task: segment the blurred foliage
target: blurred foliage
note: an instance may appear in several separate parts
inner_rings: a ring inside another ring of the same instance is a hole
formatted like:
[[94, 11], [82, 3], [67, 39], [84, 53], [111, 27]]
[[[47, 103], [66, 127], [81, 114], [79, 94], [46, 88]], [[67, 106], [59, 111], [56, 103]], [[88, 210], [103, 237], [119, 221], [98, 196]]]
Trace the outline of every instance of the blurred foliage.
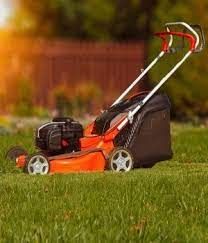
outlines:
[[65, 84], [60, 84], [54, 88], [51, 93], [51, 99], [55, 101], [55, 106], [58, 113], [58, 114], [55, 115], [61, 115], [70, 114], [70, 116], [73, 112], [73, 106], [72, 101], [73, 103], [73, 97], [74, 91], [71, 89]]
[[[170, 81], [166, 84], [165, 88], [171, 99], [173, 107], [173, 116], [181, 118], [192, 118], [197, 115], [202, 116], [208, 116], [208, 95], [207, 91], [208, 89], [207, 74], [208, 66], [206, 48], [202, 53], [198, 53], [191, 56], [186, 63], [184, 63], [170, 79]], [[160, 30], [163, 25], [167, 22], [182, 21], [195, 24], [200, 24], [204, 29], [207, 25], [208, 17], [206, 11], [208, 7], [208, 1], [202, 1], [189, 0], [179, 1], [172, 1], [160, 0], [157, 5], [154, 12], [154, 20], [151, 24], [153, 29], [156, 31]], [[160, 79], [162, 74], [168, 72], [182, 56], [183, 52], [180, 54], [171, 54], [164, 58], [164, 59], [153, 71], [150, 76], [154, 83]], [[158, 43], [153, 39], [150, 50], [151, 58], [156, 54], [159, 47]], [[206, 28], [205, 33], [206, 35]]]
[[92, 112], [97, 103], [102, 99], [102, 93], [100, 88], [96, 83], [92, 82], [85, 82], [80, 84], [76, 87], [75, 94], [75, 99], [76, 97], [75, 103], [75, 107], [77, 107], [76, 111], [77, 110], [78, 110], [82, 112], [86, 112], [88, 111]]
[[46, 118], [50, 117], [50, 114], [49, 110], [41, 106], [33, 106], [32, 111], [33, 109], [33, 116], [35, 116], [41, 118]]
[[33, 108], [32, 110], [33, 105], [32, 100], [33, 102], [33, 93], [34, 89], [31, 84], [30, 80], [25, 79], [27, 78], [23, 78], [18, 81], [18, 85], [16, 91], [16, 101], [13, 107], [13, 111], [15, 115], [24, 116], [31, 116], [33, 112]]
[[18, 33], [47, 36], [63, 36], [82, 39], [111, 40], [138, 39], [143, 39], [149, 33], [146, 33], [149, 25], [149, 21], [151, 18], [151, 11], [156, 1], [157, 0], [149, 0], [147, 4], [145, 1], [131, 0], [66, 0], [17, 0], [17, 9], [11, 20], [11, 24], [13, 23], [15, 31]]
[[[15, 88], [15, 92], [15, 96], [13, 100], [13, 104], [10, 111], [14, 115], [22, 117], [27, 117], [34, 116], [43, 117], [41, 118], [49, 117], [49, 111], [46, 109], [42, 107], [38, 106], [34, 106], [33, 102], [33, 98], [35, 89], [33, 83], [30, 79], [24, 78], [17, 80], [17, 82], [14, 82], [16, 87], [13, 87], [12, 90]], [[14, 94], [12, 91], [13, 95], [14, 95]]]
[[53, 90], [51, 95], [53, 100], [55, 100], [55, 106], [57, 110], [58, 114], [56, 115], [63, 116], [70, 115], [79, 116], [84, 114], [82, 113], [92, 113], [98, 102], [98, 101], [102, 99], [102, 92], [100, 88], [95, 82], [87, 81], [77, 85], [75, 88], [64, 84], [59, 85]]

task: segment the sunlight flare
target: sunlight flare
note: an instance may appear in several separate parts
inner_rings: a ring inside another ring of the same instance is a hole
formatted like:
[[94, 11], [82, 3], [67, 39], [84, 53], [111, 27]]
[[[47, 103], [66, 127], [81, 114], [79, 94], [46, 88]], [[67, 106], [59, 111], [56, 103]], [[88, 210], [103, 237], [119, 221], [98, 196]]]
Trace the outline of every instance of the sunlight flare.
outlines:
[[0, 0], [0, 27], [4, 27], [7, 23], [8, 19], [11, 15], [11, 2], [7, 0]]

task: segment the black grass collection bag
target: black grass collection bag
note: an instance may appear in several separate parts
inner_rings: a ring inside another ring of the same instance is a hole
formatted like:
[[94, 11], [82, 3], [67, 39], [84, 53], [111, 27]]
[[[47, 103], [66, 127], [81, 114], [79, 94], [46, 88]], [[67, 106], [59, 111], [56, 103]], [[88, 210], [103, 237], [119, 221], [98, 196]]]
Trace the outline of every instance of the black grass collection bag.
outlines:
[[[167, 95], [163, 94], [157, 94], [152, 97], [134, 117], [133, 123], [125, 126], [119, 133], [116, 137], [114, 141], [115, 146], [120, 146], [128, 148], [131, 152], [133, 156], [135, 162], [134, 167], [151, 167], [157, 162], [166, 160], [172, 158], [171, 140], [170, 129], [170, 110], [171, 106]], [[137, 106], [140, 101], [144, 99], [144, 95], [136, 97], [132, 100], [128, 100], [124, 101], [117, 105], [112, 107], [99, 116], [95, 121], [95, 125], [93, 130], [95, 134], [103, 135], [111, 126], [112, 121], [118, 116], [123, 113], [126, 113], [133, 109]]]

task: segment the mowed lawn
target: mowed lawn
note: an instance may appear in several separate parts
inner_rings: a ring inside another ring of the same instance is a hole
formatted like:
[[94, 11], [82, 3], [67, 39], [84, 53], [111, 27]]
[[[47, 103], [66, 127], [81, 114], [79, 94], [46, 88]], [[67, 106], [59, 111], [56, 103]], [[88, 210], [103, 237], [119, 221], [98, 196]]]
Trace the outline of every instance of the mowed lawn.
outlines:
[[0, 166], [0, 242], [123, 242], [208, 242], [208, 128], [198, 127], [187, 125], [173, 125], [173, 147], [175, 155], [171, 161], [159, 163], [151, 169], [140, 169], [126, 174], [109, 172], [101, 173], [42, 176], [29, 176], [16, 169], [13, 164], [4, 159], [5, 150], [11, 145], [16, 143], [24, 145], [31, 151], [34, 151], [32, 133], [6, 137], [1, 137]]

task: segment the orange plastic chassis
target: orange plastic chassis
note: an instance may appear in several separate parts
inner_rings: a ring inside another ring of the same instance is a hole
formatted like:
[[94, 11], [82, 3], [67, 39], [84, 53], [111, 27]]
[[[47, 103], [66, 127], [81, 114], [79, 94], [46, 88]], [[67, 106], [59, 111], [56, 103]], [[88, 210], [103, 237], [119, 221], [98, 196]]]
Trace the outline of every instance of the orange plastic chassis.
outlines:
[[[95, 135], [91, 134], [94, 123], [90, 124], [84, 131], [84, 137], [80, 139], [81, 147], [81, 151], [76, 153], [64, 154], [48, 158], [50, 165], [50, 173], [65, 173], [76, 172], [99, 171], [104, 171], [107, 165], [108, 158], [110, 153], [115, 147], [113, 141], [116, 136], [119, 132], [118, 127], [121, 122], [127, 117], [125, 116], [110, 129], [102, 136]], [[19, 156], [16, 161], [16, 166], [20, 168], [25, 168], [27, 156]]]

